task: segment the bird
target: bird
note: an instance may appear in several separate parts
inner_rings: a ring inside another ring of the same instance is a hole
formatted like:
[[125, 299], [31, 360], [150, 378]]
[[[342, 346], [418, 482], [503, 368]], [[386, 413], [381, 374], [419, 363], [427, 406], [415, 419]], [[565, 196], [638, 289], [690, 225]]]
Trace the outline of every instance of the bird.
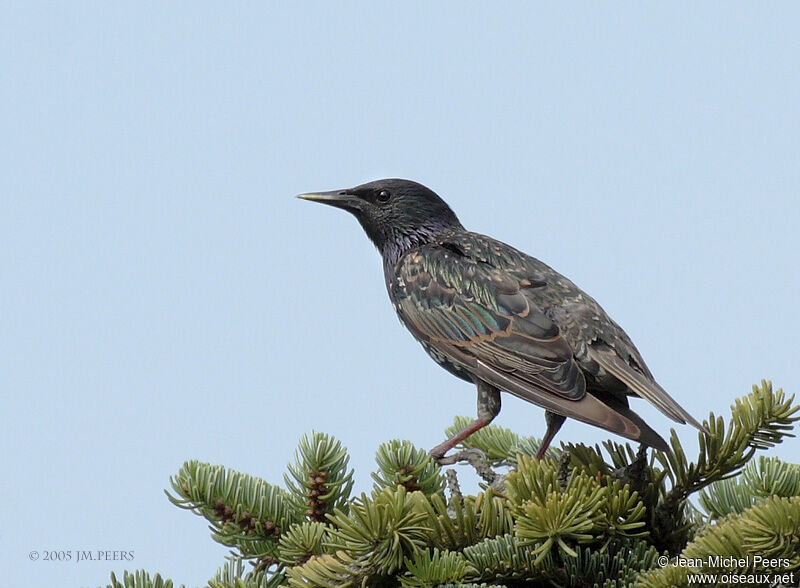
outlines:
[[669, 452], [667, 442], [629, 407], [629, 397], [643, 397], [670, 419], [707, 431], [658, 384], [631, 339], [591, 296], [545, 263], [499, 240], [466, 230], [448, 204], [429, 188], [410, 180], [392, 178], [373, 181], [347, 189], [299, 194], [299, 198], [340, 208], [354, 215], [381, 255], [387, 293], [400, 320], [435, 362], [452, 374], [477, 388], [477, 416], [471, 423], [429, 451], [440, 462], [451, 449], [493, 421], [501, 409], [501, 392], [509, 393], [545, 409], [546, 429], [536, 456], [541, 459], [567, 417], [587, 423], [658, 450]]

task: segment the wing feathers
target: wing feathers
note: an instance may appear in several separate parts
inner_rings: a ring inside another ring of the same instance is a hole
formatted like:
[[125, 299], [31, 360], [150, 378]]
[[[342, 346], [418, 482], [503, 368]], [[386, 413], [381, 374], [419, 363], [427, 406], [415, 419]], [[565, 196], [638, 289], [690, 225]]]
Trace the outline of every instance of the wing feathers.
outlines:
[[610, 347], [591, 345], [589, 349], [589, 356], [607, 371], [625, 384], [639, 396], [649, 401], [665, 415], [682, 424], [689, 423], [702, 431], [707, 430], [685, 410], [659, 385], [655, 381], [649, 380], [626, 363]]
[[[521, 291], [522, 285], [519, 280], [500, 270], [468, 258], [452, 255], [449, 250], [427, 246], [408, 254], [398, 265], [399, 287], [395, 289], [398, 314], [405, 325], [432, 348], [451, 355], [456, 348], [474, 361], [478, 359], [504, 372], [516, 374], [520, 380], [566, 398], [578, 399], [585, 395], [585, 381], [573, 356], [573, 350], [560, 333], [558, 326], [528, 299]], [[534, 287], [529, 280], [525, 287]]]
[[640, 440], [643, 431], [630, 419], [609, 407], [588, 393], [579, 400], [572, 400], [555, 395], [550, 392], [525, 383], [513, 376], [498, 370], [478, 360], [476, 370], [476, 375], [486, 381], [523, 399], [555, 413], [603, 428], [633, 440]]
[[[401, 259], [396, 268], [395, 281], [390, 287], [400, 319], [426, 346], [478, 378], [555, 413], [603, 428], [662, 450], [668, 450], [664, 440], [622, 402], [596, 397], [597, 390], [587, 390], [587, 381], [574, 353], [588, 350], [589, 359], [673, 420], [706, 430], [653, 380], [631, 343], [628, 354], [602, 342], [623, 336], [623, 344], [628, 338], [603, 312], [595, 302], [584, 295], [570, 282], [540, 263], [534, 268], [531, 259], [519, 254], [513, 271], [500, 268], [505, 255], [518, 255], [511, 249], [484, 251], [472, 242], [454, 248], [432, 245], [413, 250]], [[534, 277], [535, 270], [546, 275], [554, 274], [554, 283], [562, 290], [549, 292], [547, 283]], [[573, 302], [560, 306], [540, 306], [558, 296], [573, 295]]]

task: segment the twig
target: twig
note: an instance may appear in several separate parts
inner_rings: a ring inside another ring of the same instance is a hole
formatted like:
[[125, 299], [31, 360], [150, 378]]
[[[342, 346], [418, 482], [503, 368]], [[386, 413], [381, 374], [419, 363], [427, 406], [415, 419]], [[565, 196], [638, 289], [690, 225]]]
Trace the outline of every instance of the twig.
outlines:
[[487, 484], [492, 485], [502, 476], [492, 469], [484, 452], [477, 448], [468, 448], [459, 451], [449, 456], [438, 459], [439, 465], [450, 465], [461, 462], [469, 463], [476, 471], [476, 472]]

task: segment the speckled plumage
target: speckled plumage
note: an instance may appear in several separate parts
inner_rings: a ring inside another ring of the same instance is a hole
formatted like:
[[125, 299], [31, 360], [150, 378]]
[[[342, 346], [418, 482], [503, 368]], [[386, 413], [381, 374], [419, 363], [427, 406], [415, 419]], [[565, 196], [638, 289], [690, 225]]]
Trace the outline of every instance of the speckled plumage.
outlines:
[[449, 207], [435, 193], [417, 183], [404, 180], [380, 180], [345, 190], [301, 196], [343, 208], [354, 213], [383, 256], [386, 287], [399, 318], [434, 360], [456, 376], [475, 383], [479, 390], [478, 419], [468, 428], [431, 451], [440, 458], [451, 446], [492, 420], [500, 408], [499, 390], [509, 392], [543, 407], [549, 412], [546, 444], [568, 416], [666, 451], [665, 441], [628, 407], [627, 397], [633, 395], [645, 398], [670, 418], [702, 427], [658, 385], [629, 337], [590, 296], [546, 264], [498, 240], [465, 230]]

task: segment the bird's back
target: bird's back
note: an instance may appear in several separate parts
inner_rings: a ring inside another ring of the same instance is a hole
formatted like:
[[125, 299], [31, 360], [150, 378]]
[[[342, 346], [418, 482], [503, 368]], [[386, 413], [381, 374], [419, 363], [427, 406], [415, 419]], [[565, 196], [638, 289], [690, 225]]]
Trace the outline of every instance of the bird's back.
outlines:
[[526, 297], [540, 310], [556, 324], [572, 348], [576, 358], [580, 361], [585, 358], [589, 344], [600, 341], [613, 347], [621, 347], [621, 354], [634, 357], [643, 373], [652, 379], [650, 372], [630, 339], [618, 324], [610, 318], [599, 304], [570, 280], [545, 263], [505, 243], [482, 234], [464, 231], [449, 235], [444, 242], [455, 244], [467, 257], [499, 269], [520, 282], [529, 282], [537, 286], [524, 289]]

